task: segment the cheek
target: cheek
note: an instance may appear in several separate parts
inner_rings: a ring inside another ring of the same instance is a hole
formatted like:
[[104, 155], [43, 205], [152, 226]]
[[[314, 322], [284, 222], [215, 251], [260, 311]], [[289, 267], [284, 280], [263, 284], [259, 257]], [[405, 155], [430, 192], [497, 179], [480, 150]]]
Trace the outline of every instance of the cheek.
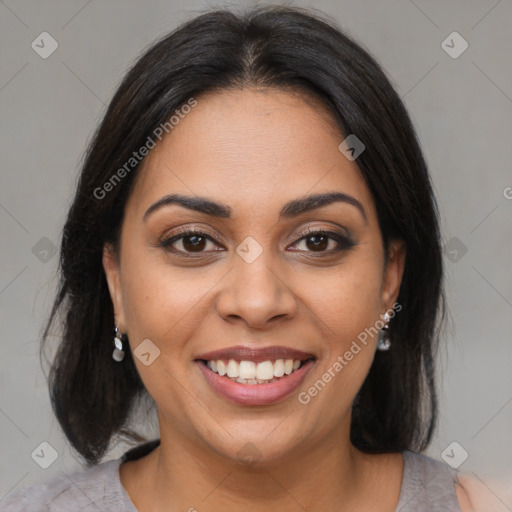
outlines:
[[[159, 405], [170, 403], [176, 404], [172, 411], [183, 410], [190, 405], [190, 396], [184, 392], [192, 363], [189, 341], [198, 330], [205, 318], [208, 292], [218, 280], [218, 276], [213, 276], [196, 270], [197, 274], [187, 273], [168, 264], [151, 260], [140, 250], [132, 250], [128, 249], [124, 252], [123, 271], [123, 302], [126, 314], [130, 345], [138, 372], [148, 392]], [[137, 346], [147, 338], [159, 349], [159, 356], [147, 366], [137, 358]], [[186, 425], [185, 419], [178, 415], [171, 420], [176, 425], [181, 424]]]
[[173, 266], [165, 260], [165, 254], [157, 258], [148, 256], [143, 249], [127, 246], [122, 264], [123, 299], [132, 350], [144, 339], [149, 339], [156, 344], [171, 366], [180, 357], [187, 356], [183, 354], [187, 346], [187, 341], [200, 326], [206, 315], [209, 293], [221, 277], [218, 272], [199, 268], [186, 269]]
[[308, 418], [316, 418], [315, 432], [319, 435], [324, 434], [345, 415], [351, 406], [372, 365], [377, 331], [372, 331], [375, 321], [379, 318], [380, 308], [380, 291], [382, 274], [378, 271], [378, 264], [373, 271], [371, 266], [365, 267], [366, 273], [360, 273], [359, 269], [348, 265], [338, 273], [316, 283], [321, 285], [322, 291], [318, 292], [318, 287], [310, 286], [305, 292], [311, 300], [311, 307], [320, 320], [317, 324], [323, 330], [322, 355], [314, 380], [301, 390], [302, 403], [309, 402], [305, 406], [309, 412]]
[[300, 286], [301, 295], [306, 303], [323, 322], [327, 336], [334, 338], [343, 345], [348, 343], [367, 327], [374, 324], [380, 312], [381, 300], [382, 270], [378, 254], [354, 255], [341, 265], [326, 272], [318, 273], [312, 278], [304, 279]]
[[193, 283], [189, 280], [181, 280], [170, 273], [163, 272], [156, 267], [152, 267], [133, 272], [131, 277], [125, 283], [123, 297], [131, 338], [149, 338], [158, 345], [167, 344], [166, 349], [173, 351], [178, 349], [178, 345], [167, 343], [169, 339], [177, 339], [176, 334], [181, 331], [184, 325], [189, 324], [191, 319], [194, 315], [190, 313], [199, 305], [201, 297], [205, 292], [202, 286], [186, 286]]

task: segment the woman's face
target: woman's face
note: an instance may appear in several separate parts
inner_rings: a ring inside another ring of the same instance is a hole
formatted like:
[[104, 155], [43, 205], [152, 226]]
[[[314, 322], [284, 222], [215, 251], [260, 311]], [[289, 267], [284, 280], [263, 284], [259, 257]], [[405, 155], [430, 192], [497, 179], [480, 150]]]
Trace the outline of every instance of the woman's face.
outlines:
[[[127, 332], [140, 376], [158, 408], [161, 435], [195, 447], [204, 456], [216, 454], [235, 460], [248, 452], [264, 461], [277, 460], [328, 439], [349, 441], [350, 407], [372, 364], [377, 340], [373, 326], [381, 327], [380, 316], [396, 302], [405, 256], [401, 244], [392, 243], [387, 267], [374, 202], [355, 161], [348, 160], [338, 148], [343, 139], [332, 117], [318, 101], [290, 91], [243, 89], [198, 96], [196, 105], [145, 158], [126, 206], [121, 236], [119, 263], [107, 249], [104, 253], [104, 263], [119, 329]], [[203, 207], [201, 211], [168, 201], [154, 205], [169, 195], [185, 196], [198, 205], [204, 200], [222, 205]], [[268, 381], [283, 374], [272, 383], [236, 383], [236, 371]], [[217, 363], [217, 374], [198, 358], [223, 360], [233, 378], [222, 376], [222, 363]], [[341, 200], [304, 202], [310, 196], [338, 193]], [[294, 364], [285, 360], [300, 360], [302, 367], [288, 375]], [[216, 355], [207, 353], [235, 347], [243, 349]], [[269, 352], [262, 353], [257, 350], [271, 347]], [[182, 234], [193, 229], [199, 234]]]

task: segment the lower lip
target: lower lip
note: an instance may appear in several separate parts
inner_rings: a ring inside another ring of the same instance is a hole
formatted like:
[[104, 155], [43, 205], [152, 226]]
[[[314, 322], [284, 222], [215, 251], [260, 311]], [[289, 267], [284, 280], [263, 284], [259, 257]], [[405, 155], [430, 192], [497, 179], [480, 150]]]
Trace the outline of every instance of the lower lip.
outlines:
[[212, 371], [201, 361], [196, 361], [203, 375], [209, 384], [214, 388], [217, 393], [231, 401], [243, 405], [269, 405], [280, 401], [287, 397], [297, 389], [304, 379], [307, 374], [314, 364], [314, 360], [308, 360], [302, 367], [290, 374], [281, 377], [278, 381], [266, 384], [242, 384], [235, 382]]

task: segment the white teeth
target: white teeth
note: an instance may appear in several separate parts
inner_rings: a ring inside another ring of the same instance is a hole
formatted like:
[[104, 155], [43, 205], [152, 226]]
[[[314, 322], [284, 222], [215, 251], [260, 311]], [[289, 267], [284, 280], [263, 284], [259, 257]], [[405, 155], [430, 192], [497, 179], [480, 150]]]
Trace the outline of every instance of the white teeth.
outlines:
[[274, 376], [274, 372], [273, 365], [271, 361], [266, 361], [258, 363], [257, 368], [257, 373], [256, 377], [261, 380], [269, 380], [273, 378]]
[[235, 361], [231, 359], [228, 363], [227, 368], [227, 376], [230, 377], [238, 377], [240, 376], [239, 371], [239, 364]]
[[243, 379], [239, 378], [237, 379], [231, 379], [238, 383], [251, 385], [258, 384], [265, 384], [275, 382], [279, 379], [273, 378], [270, 380], [250, 379]]
[[256, 384], [272, 382], [285, 375], [289, 375], [301, 367], [302, 360], [285, 359], [287, 360], [279, 359], [274, 362], [270, 360], [257, 363], [251, 361], [243, 360], [239, 362], [231, 358], [227, 363], [223, 360], [215, 360], [207, 361], [207, 366], [214, 372], [222, 376], [226, 376], [237, 382], [245, 384]]
[[250, 361], [241, 361], [239, 365], [239, 377], [242, 379], [255, 379], [256, 377], [256, 365], [254, 362]]
[[[218, 374], [222, 376], [226, 375], [226, 367], [225, 363], [221, 360], [217, 360], [216, 362], [217, 370], [216, 370]], [[214, 369], [213, 371], [215, 371]]]
[[251, 384], [249, 385], [257, 384], [257, 381], [254, 379], [245, 379], [238, 377], [240, 378], [236, 379], [236, 382], [244, 384]]
[[279, 359], [275, 361], [274, 366], [274, 376], [278, 377], [282, 377], [284, 374], [284, 361], [281, 359]]

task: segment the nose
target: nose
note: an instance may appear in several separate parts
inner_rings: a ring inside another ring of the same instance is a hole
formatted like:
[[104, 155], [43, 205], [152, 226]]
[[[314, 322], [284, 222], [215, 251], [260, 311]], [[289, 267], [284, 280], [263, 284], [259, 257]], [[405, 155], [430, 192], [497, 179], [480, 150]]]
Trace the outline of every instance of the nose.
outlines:
[[263, 329], [279, 321], [289, 320], [296, 316], [297, 308], [297, 299], [286, 279], [280, 276], [278, 271], [271, 268], [271, 261], [265, 257], [265, 250], [254, 262], [248, 263], [241, 258], [235, 256], [234, 267], [228, 275], [217, 297], [217, 313], [225, 320], [229, 322], [244, 322], [252, 328]]

